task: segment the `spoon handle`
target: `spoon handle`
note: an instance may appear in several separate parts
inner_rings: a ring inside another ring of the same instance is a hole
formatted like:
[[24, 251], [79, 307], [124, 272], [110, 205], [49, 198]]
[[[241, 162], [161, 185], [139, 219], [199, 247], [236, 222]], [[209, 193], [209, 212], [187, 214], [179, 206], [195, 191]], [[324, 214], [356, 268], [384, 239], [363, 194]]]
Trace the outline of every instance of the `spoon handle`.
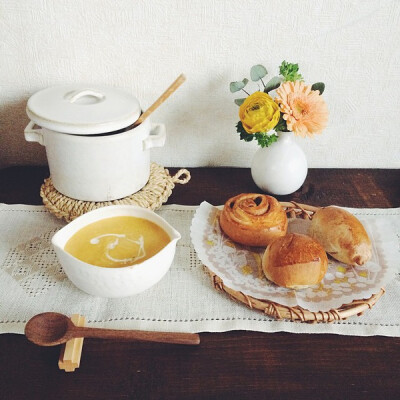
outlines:
[[134, 126], [136, 126], [140, 124], [156, 109], [174, 92], [178, 89], [178, 88], [186, 79], [185, 75], [181, 74], [165, 91], [147, 110], [143, 113], [133, 125]]
[[138, 331], [132, 330], [117, 330], [97, 328], [79, 327], [74, 327], [70, 332], [72, 338], [82, 337], [89, 338], [115, 339], [119, 340], [128, 341], [134, 340], [167, 343], [171, 343], [189, 345], [198, 345], [200, 342], [200, 338], [198, 334], [191, 333], [169, 332]]

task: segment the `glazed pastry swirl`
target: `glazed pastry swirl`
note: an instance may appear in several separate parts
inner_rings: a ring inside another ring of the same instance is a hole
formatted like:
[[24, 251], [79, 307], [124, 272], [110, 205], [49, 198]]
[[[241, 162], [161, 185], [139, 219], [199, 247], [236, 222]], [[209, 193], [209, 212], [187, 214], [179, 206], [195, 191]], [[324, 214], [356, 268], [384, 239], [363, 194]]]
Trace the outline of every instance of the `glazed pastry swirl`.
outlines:
[[240, 194], [229, 199], [225, 204], [220, 217], [220, 225], [223, 231], [234, 241], [243, 244], [253, 246], [266, 246], [275, 239], [285, 235], [287, 230], [287, 219], [286, 214], [279, 202], [273, 197], [267, 195], [252, 193]]

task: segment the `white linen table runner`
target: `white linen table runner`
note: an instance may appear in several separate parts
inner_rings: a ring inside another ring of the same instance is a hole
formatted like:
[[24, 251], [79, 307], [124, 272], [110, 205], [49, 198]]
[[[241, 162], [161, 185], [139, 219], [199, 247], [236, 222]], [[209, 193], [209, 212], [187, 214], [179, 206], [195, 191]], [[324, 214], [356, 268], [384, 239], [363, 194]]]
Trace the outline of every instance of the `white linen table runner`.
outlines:
[[159, 283], [143, 293], [130, 297], [118, 299], [110, 299], [91, 296], [77, 289], [66, 277], [51, 246], [51, 236], [66, 223], [51, 215], [43, 206], [12, 205], [0, 204], [0, 333], [23, 333], [25, 324], [32, 316], [45, 311], [56, 311], [68, 315], [79, 313], [86, 317], [88, 326], [109, 328], [193, 332], [220, 332], [234, 330], [247, 330], [264, 332], [327, 333], [364, 336], [379, 335], [400, 337], [400, 209], [347, 209], [354, 214], [366, 218], [382, 218], [392, 228], [389, 235], [395, 235], [397, 247], [389, 256], [388, 260], [396, 271], [394, 280], [386, 287], [386, 293], [371, 310], [367, 310], [362, 316], [332, 323], [311, 324], [274, 319], [235, 301], [213, 288], [209, 275], [205, 271], [190, 241], [190, 225], [197, 207], [174, 205], [164, 206], [157, 212], [182, 234], [171, 269]]

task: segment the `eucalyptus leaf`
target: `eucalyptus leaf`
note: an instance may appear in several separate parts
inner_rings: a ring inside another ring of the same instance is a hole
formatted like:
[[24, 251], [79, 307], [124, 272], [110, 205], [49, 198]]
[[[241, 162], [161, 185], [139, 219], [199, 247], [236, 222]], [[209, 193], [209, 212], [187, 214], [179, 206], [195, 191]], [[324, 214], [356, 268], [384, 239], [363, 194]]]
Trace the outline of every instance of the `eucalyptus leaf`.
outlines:
[[325, 84], [321, 82], [316, 82], [318, 83], [314, 83], [311, 88], [313, 90], [318, 90], [320, 94], [320, 95], [324, 92], [325, 88]]
[[239, 98], [241, 99], [236, 99], [234, 100], [235, 104], [237, 104], [239, 107], [245, 100], [245, 98]]
[[238, 91], [241, 90], [244, 86], [242, 82], [231, 82], [230, 85], [230, 92], [233, 93]]
[[266, 93], [267, 93], [279, 87], [283, 80], [283, 78], [278, 76], [274, 76], [270, 81], [269, 80], [265, 86], [264, 91]]
[[257, 81], [265, 77], [267, 74], [268, 73], [265, 67], [259, 64], [254, 66], [253, 66], [250, 71], [250, 76], [253, 81]]
[[241, 81], [231, 82], [230, 85], [230, 89], [231, 93], [233, 93], [242, 90], [247, 84], [248, 83], [248, 79], [245, 78]]

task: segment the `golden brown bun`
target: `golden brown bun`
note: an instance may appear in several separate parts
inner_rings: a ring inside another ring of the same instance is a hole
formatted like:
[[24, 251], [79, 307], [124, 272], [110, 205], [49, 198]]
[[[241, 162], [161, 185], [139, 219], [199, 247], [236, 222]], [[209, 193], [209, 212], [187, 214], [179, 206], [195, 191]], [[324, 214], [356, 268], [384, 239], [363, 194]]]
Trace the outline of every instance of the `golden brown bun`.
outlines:
[[361, 265], [368, 261], [372, 255], [372, 249], [371, 242], [362, 224], [357, 218], [347, 211], [337, 207], [329, 206], [318, 210], [314, 215], [309, 230], [309, 235], [321, 243], [327, 253], [336, 259], [346, 264], [353, 265]]
[[274, 198], [267, 195], [250, 193], [248, 194], [241, 194], [231, 198], [225, 203], [224, 208], [220, 216], [220, 225], [225, 234], [230, 237], [233, 241], [246, 245], [253, 246], [266, 246], [275, 239], [286, 234], [288, 222], [286, 214], [279, 202]]
[[265, 276], [271, 281], [280, 286], [295, 289], [299, 289], [320, 283], [327, 271], [328, 263], [327, 255], [320, 244], [308, 236], [299, 234], [292, 233], [276, 240], [268, 246], [263, 256], [262, 265]]

